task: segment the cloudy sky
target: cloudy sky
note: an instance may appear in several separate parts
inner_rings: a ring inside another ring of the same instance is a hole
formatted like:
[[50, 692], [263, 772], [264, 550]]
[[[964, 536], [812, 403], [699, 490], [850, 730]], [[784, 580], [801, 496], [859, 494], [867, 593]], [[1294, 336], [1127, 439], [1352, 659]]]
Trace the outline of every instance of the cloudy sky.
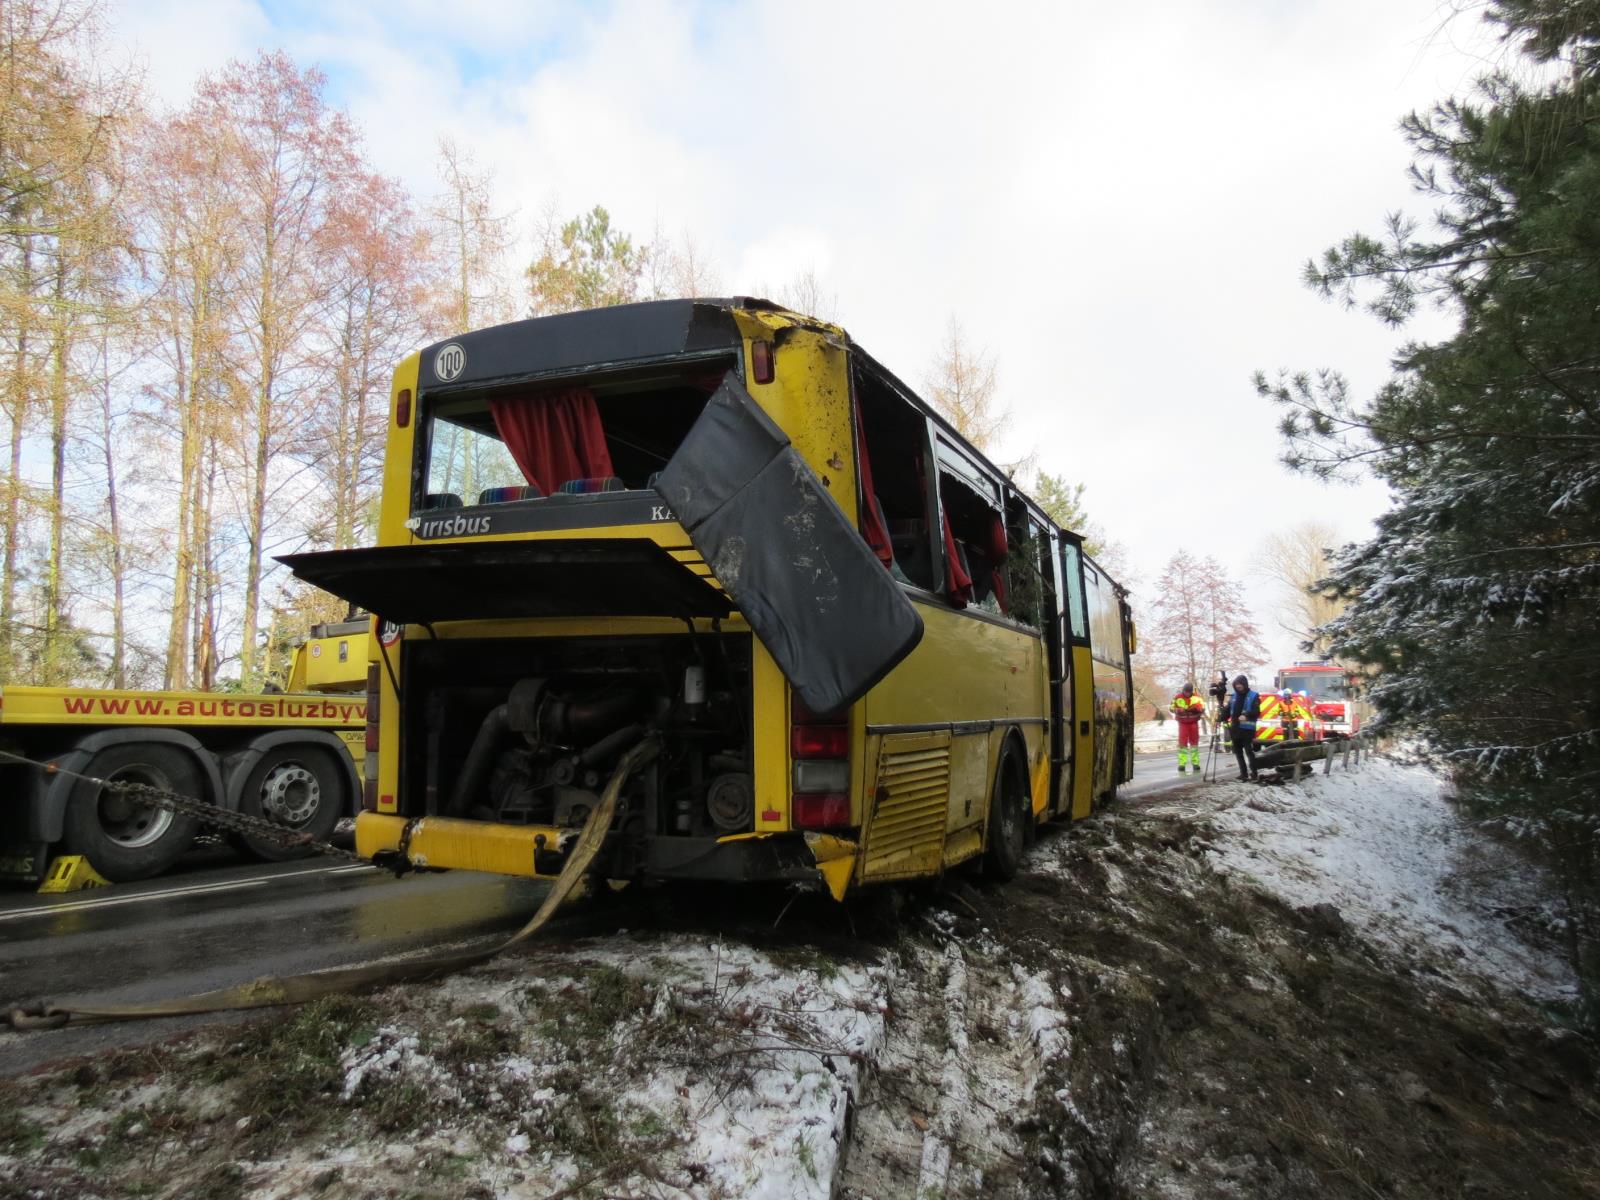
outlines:
[[[1035, 451], [1041, 468], [1086, 483], [1090, 516], [1126, 549], [1140, 597], [1149, 599], [1164, 562], [1180, 548], [1215, 556], [1262, 595], [1262, 626], [1274, 634], [1267, 585], [1247, 575], [1264, 534], [1316, 516], [1355, 539], [1385, 502], [1381, 488], [1320, 486], [1280, 468], [1274, 415], [1249, 385], [1254, 369], [1341, 367], [1362, 394], [1380, 384], [1398, 337], [1369, 318], [1317, 299], [1298, 283], [1302, 262], [1353, 230], [1375, 230], [1389, 210], [1411, 207], [1398, 121], [1405, 112], [1467, 89], [1497, 51], [1473, 13], [1452, 19], [1453, 0], [1162, 0], [1125, 8], [1083, 4], [560, 2], [377, 0], [127, 0], [111, 10], [114, 34], [143, 64], [157, 96], [181, 104], [199, 73], [260, 48], [279, 48], [329, 74], [332, 98], [355, 114], [377, 164], [424, 197], [433, 191], [436, 140], [447, 133], [496, 171], [502, 203], [527, 233], [552, 202], [565, 214], [603, 203], [627, 231], [687, 233], [712, 256], [724, 292], [743, 293], [814, 270], [852, 334], [911, 383], [923, 381], [952, 316], [995, 358], [1012, 421], [1004, 458]], [[1271, 637], [1276, 655], [1291, 654], [1290, 638]]]

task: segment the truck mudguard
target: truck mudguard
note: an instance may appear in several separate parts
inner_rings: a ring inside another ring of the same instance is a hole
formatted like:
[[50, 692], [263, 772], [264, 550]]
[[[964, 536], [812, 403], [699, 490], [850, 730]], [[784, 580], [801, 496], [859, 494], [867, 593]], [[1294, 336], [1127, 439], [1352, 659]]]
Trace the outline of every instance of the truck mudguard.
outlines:
[[[96, 752], [111, 746], [132, 743], [157, 743], [179, 746], [188, 752], [198, 763], [207, 782], [208, 795], [199, 798], [214, 804], [224, 804], [225, 796], [220, 768], [215, 756], [204, 748], [198, 740], [182, 731], [158, 728], [130, 728], [98, 731], [83, 738], [69, 751], [55, 756], [51, 760], [64, 771], [84, 773]], [[63, 837], [64, 816], [76, 778], [65, 774], [56, 774], [46, 785], [39, 810], [29, 814], [33, 834], [43, 840], [54, 843]]]
[[727, 375], [655, 484], [709, 566], [806, 706], [816, 713], [833, 713], [859, 698], [912, 651], [923, 635], [922, 620], [900, 588], [780, 428], [762, 410], [732, 374]]

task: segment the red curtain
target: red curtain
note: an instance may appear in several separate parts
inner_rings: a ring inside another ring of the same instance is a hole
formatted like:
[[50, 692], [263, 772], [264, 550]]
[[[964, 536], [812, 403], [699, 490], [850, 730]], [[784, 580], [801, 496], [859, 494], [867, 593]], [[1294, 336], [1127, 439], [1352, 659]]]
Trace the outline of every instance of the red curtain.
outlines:
[[972, 579], [961, 563], [947, 511], [943, 515], [943, 533], [945, 548], [946, 572], [946, 594], [951, 603], [958, 607], [966, 607], [973, 595]]
[[856, 408], [856, 435], [861, 493], [861, 505], [860, 524], [862, 533], [869, 546], [887, 569], [893, 565], [892, 544], [875, 490], [860, 409]]
[[576, 387], [489, 400], [489, 407], [496, 429], [528, 481], [548, 495], [570, 480], [612, 476], [614, 471], [594, 395], [588, 388]]
[[993, 565], [991, 585], [998, 604], [1002, 612], [1009, 613], [1004, 571], [1004, 564], [1008, 554], [1008, 543], [1007, 534], [1003, 518], [998, 514], [994, 514], [992, 518], [991, 534], [989, 551]]

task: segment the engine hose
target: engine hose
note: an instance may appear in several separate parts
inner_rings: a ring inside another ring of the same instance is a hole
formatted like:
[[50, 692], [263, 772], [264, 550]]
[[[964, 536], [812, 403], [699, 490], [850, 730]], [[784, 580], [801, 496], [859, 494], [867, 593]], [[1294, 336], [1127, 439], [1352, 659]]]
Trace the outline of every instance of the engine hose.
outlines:
[[616, 812], [621, 792], [631, 775], [660, 752], [660, 739], [652, 734], [637, 743], [618, 762], [597, 804], [571, 847], [564, 867], [533, 917], [511, 938], [487, 949], [428, 958], [331, 969], [281, 977], [263, 977], [241, 985], [167, 1000], [114, 1005], [38, 1003], [16, 1007], [0, 1016], [0, 1024], [16, 1030], [49, 1029], [65, 1026], [263, 1008], [302, 1003], [351, 990], [434, 979], [486, 962], [536, 934], [573, 893], [602, 847]]
[[490, 775], [497, 751], [509, 732], [508, 704], [501, 704], [490, 711], [485, 718], [471, 746], [445, 810], [446, 815], [459, 816], [465, 813], [474, 798], [481, 796]]
[[580, 760], [584, 766], [594, 766], [604, 762], [643, 736], [644, 726], [635, 724], [619, 729], [596, 742], [581, 753]]

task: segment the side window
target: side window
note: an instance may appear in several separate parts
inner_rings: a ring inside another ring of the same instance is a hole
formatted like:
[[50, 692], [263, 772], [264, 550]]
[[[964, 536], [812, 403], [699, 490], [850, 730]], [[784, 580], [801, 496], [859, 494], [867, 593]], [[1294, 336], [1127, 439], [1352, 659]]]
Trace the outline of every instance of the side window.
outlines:
[[1084, 569], [1090, 607], [1091, 645], [1094, 657], [1109, 665], [1120, 666], [1125, 662], [1120, 611], [1118, 600], [1110, 580], [1103, 578], [1092, 563], [1084, 562]]
[[1064, 582], [1068, 600], [1067, 608], [1068, 622], [1071, 640], [1085, 642], [1089, 637], [1080, 548], [1076, 542], [1064, 539], [1061, 546], [1061, 557]]
[[1004, 593], [1008, 598], [1010, 617], [1037, 630], [1043, 626], [1046, 613], [1054, 609], [1050, 595], [1053, 591], [1053, 572], [1050, 567], [1047, 533], [1044, 527], [1031, 516], [1019, 497], [1012, 493], [1007, 496], [1007, 532], [1009, 552], [1000, 569]]
[[942, 591], [942, 562], [935, 552], [935, 533], [930, 522], [929, 472], [926, 465], [928, 439], [927, 418], [903, 397], [858, 366], [851, 375], [856, 397], [858, 501], [862, 536], [897, 580], [930, 591]]
[[941, 452], [939, 487], [946, 557], [954, 564], [947, 574], [946, 595], [959, 606], [970, 606], [999, 615], [1010, 612], [1010, 599], [1006, 588], [1005, 567], [1011, 551], [1007, 528], [998, 506], [998, 486], [991, 481], [971, 478], [971, 464], [958, 460], [968, 470], [952, 469]]

